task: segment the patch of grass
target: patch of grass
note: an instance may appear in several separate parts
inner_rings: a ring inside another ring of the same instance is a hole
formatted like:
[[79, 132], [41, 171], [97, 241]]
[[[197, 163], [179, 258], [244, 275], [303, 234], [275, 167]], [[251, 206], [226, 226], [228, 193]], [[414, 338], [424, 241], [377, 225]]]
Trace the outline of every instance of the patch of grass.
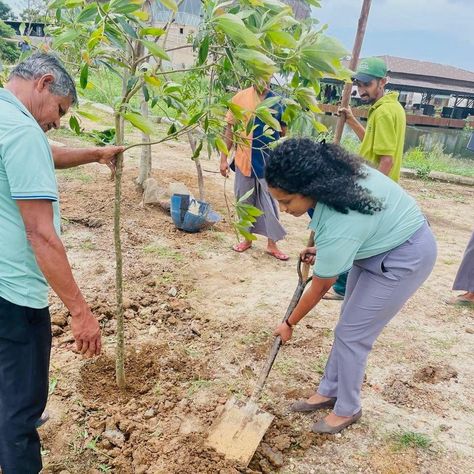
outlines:
[[315, 371], [317, 374], [322, 375], [324, 374], [324, 370], [327, 362], [327, 357], [325, 356], [320, 356], [316, 361], [312, 362], [310, 366], [311, 370]]
[[191, 396], [197, 392], [203, 389], [210, 387], [212, 383], [212, 381], [204, 379], [199, 379], [192, 381], [189, 388], [188, 389], [188, 396]]
[[300, 365], [300, 364], [296, 359], [288, 357], [283, 358], [276, 362], [273, 369], [285, 375], [290, 375], [294, 374], [294, 373]]
[[392, 435], [392, 439], [394, 444], [394, 448], [397, 449], [416, 448], [425, 449], [429, 447], [432, 443], [430, 439], [427, 435], [422, 434], [411, 431], [406, 431], [404, 432], [397, 432]]
[[60, 170], [57, 171], [59, 176], [60, 176], [64, 179], [72, 181], [76, 180], [81, 182], [85, 184], [91, 183], [94, 178], [90, 174], [86, 173], [82, 167], [75, 167], [77, 168], [72, 168]]
[[87, 239], [81, 243], [80, 247], [84, 250], [95, 250], [96, 248], [96, 244], [89, 239]]
[[239, 340], [240, 343], [246, 345], [253, 345], [261, 343], [268, 339], [270, 332], [269, 330], [262, 330], [264, 329], [257, 331], [249, 333], [241, 337]]
[[402, 165], [408, 168], [416, 170], [419, 177], [426, 179], [431, 171], [436, 171], [470, 177], [474, 177], [474, 164], [472, 160], [466, 159], [460, 159], [454, 158], [452, 154], [445, 153], [442, 145], [437, 143], [429, 150], [422, 144], [405, 152], [403, 159]]
[[144, 253], [152, 254], [157, 256], [163, 258], [171, 259], [177, 261], [182, 261], [184, 256], [180, 253], [168, 247], [155, 244], [152, 243], [145, 246], [143, 249]]

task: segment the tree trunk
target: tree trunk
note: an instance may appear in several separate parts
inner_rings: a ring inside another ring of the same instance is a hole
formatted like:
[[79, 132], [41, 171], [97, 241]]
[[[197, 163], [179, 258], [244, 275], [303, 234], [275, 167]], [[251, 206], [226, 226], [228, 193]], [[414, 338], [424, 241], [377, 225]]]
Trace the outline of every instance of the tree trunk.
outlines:
[[[141, 147], [142, 148], [139, 171], [139, 175], [137, 179], [137, 184], [143, 189], [144, 181], [149, 178], [151, 175], [152, 164], [151, 145], [146, 145]], [[149, 112], [148, 103], [143, 99], [141, 103], [141, 112], [143, 117], [148, 118]], [[150, 137], [147, 133], [142, 133], [142, 142], [151, 142]]]
[[[116, 259], [116, 318], [117, 322], [116, 337], [116, 381], [119, 388], [125, 389], [124, 350], [124, 319], [123, 296], [123, 266], [121, 240], [121, 190], [123, 166], [123, 153], [117, 156], [117, 165], [115, 179], [114, 225], [114, 239]], [[124, 138], [124, 121], [122, 116], [117, 114], [115, 118], [116, 136], [116, 145], [122, 145]]]
[[[146, 145], [141, 147], [142, 148], [140, 162], [139, 171], [139, 175], [136, 181], [139, 186], [143, 189], [143, 185], [146, 179], [150, 178], [151, 172], [152, 163], [151, 152], [151, 145]], [[145, 100], [144, 96], [142, 91], [141, 113], [145, 118], [149, 118], [149, 109], [148, 104]], [[136, 52], [137, 56], [143, 56], [146, 51], [145, 47], [142, 43], [138, 43]], [[147, 133], [142, 133], [142, 142], [151, 142], [150, 137]], [[145, 11], [149, 11], [149, 6], [147, 2], [146, 6]]]
[[[200, 200], [203, 201], [205, 200], [205, 191], [203, 174], [199, 156], [192, 159], [195, 163], [198, 181], [199, 197]], [[196, 149], [196, 141], [194, 137], [190, 131], [187, 134], [191, 150], [194, 156]]]

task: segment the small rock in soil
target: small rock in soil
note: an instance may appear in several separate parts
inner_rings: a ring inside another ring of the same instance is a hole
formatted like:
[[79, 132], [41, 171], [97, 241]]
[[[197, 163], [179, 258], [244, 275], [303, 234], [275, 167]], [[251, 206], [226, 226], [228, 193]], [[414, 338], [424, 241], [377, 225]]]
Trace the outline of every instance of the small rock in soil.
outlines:
[[118, 447], [122, 447], [124, 445], [125, 441], [125, 437], [123, 433], [121, 431], [117, 430], [107, 430], [102, 433], [102, 438], [107, 439], [111, 443], [116, 446]]
[[274, 466], [277, 467], [281, 467], [283, 464], [283, 456], [281, 452], [271, 448], [268, 444], [264, 443], [262, 443], [260, 451], [265, 458]]
[[169, 295], [173, 297], [177, 297], [176, 296], [178, 292], [176, 288], [174, 287], [172, 287], [168, 292]]
[[56, 337], [62, 334], [63, 333], [63, 329], [60, 327], [56, 325], [52, 325], [51, 329], [52, 335]]
[[54, 325], [61, 327], [61, 328], [67, 325], [67, 313], [61, 312], [54, 312], [51, 316], [51, 324]]
[[176, 325], [179, 322], [177, 318], [173, 316], [172, 316], [167, 319], [168, 324], [172, 325]]
[[151, 336], [157, 335], [159, 331], [157, 326], [153, 325], [149, 327], [148, 334]]
[[474, 334], [474, 328], [466, 328], [466, 329], [465, 331], [470, 334]]
[[149, 419], [151, 418], [155, 415], [155, 411], [152, 407], [145, 412], [143, 416], [145, 419]]

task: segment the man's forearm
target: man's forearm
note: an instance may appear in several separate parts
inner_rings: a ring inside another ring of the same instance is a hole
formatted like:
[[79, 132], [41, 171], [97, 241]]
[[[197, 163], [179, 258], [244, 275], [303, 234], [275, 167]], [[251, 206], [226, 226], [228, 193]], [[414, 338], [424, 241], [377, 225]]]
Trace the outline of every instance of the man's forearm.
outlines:
[[365, 136], [365, 129], [361, 123], [356, 119], [355, 118], [351, 120], [346, 121], [348, 122], [347, 123], [355, 133], [361, 142], [363, 140]]
[[51, 232], [49, 236], [42, 233], [32, 232], [28, 234], [28, 239], [33, 249], [38, 265], [49, 284], [53, 290], [63, 302], [70, 312], [72, 316], [80, 316], [88, 306], [77, 284], [74, 279], [64, 247], [61, 241], [55, 232]]
[[51, 146], [55, 168], [58, 169], [62, 169], [69, 168], [95, 162], [97, 162], [100, 158], [97, 147], [83, 148], [74, 148]]
[[380, 160], [378, 170], [384, 174], [388, 176], [391, 171], [393, 167], [393, 157], [388, 155], [382, 155], [384, 156], [380, 156]]

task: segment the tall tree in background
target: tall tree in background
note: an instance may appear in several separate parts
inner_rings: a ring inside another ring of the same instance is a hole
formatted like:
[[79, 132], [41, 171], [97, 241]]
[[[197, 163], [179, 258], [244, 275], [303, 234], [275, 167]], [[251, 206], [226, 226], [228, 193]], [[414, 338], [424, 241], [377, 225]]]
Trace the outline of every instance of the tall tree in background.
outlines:
[[11, 9], [10, 6], [0, 0], [0, 19], [3, 20], [15, 20], [16, 16]]

